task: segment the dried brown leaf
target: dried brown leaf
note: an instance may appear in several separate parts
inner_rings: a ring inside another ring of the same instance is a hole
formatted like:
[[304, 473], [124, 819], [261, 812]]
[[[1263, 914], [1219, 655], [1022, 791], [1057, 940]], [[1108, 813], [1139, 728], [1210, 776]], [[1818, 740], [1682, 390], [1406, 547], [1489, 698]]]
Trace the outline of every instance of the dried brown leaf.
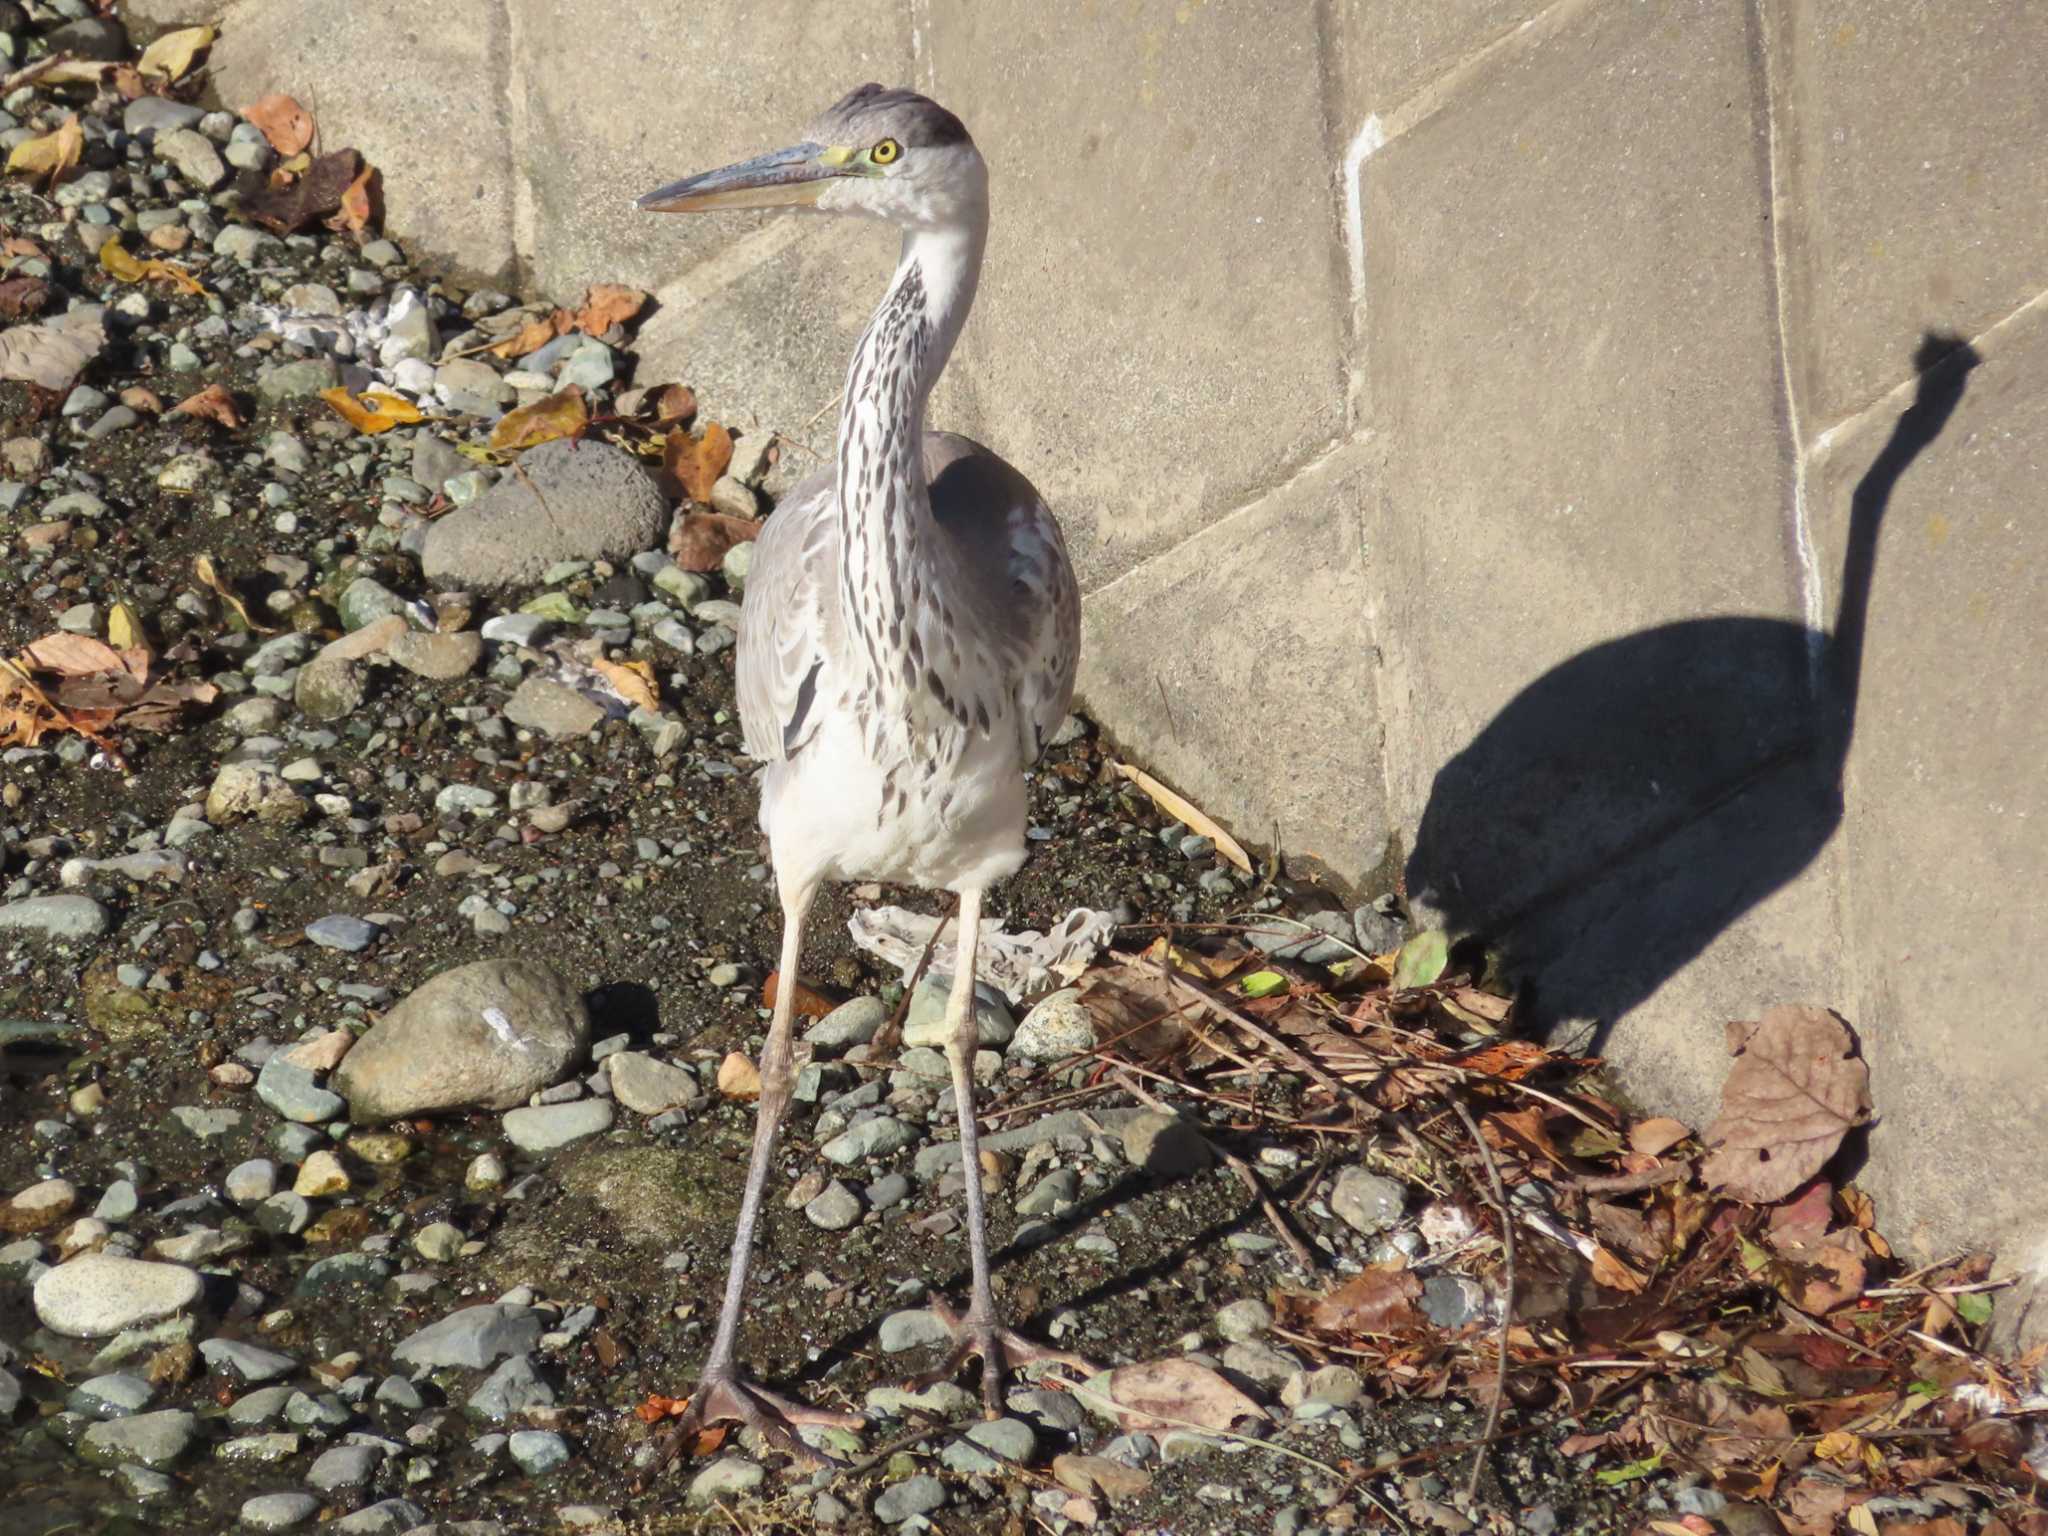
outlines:
[[1422, 1294], [1421, 1282], [1404, 1266], [1374, 1266], [1361, 1272], [1314, 1302], [1307, 1313], [1307, 1325], [1319, 1333], [1353, 1336], [1365, 1334], [1394, 1334], [1419, 1328], [1425, 1320], [1417, 1307]]
[[188, 415], [212, 421], [231, 430], [240, 428], [244, 423], [232, 396], [222, 384], [214, 383], [189, 396], [170, 409], [167, 415]]
[[137, 258], [126, 250], [117, 238], [108, 240], [101, 245], [98, 257], [100, 266], [119, 281], [132, 284], [152, 280], [170, 283], [181, 292], [196, 296], [205, 294], [205, 288], [183, 268], [162, 260]]
[[644, 661], [620, 662], [598, 655], [591, 658], [590, 665], [604, 677], [613, 690], [630, 706], [656, 711], [660, 709], [660, 699], [652, 666]]
[[1849, 1130], [1865, 1119], [1870, 1107], [1867, 1066], [1854, 1055], [1855, 1041], [1846, 1025], [1824, 1009], [1780, 1004], [1740, 1035], [1735, 1063], [1723, 1088], [1721, 1112], [1703, 1139], [1714, 1150], [1700, 1169], [1703, 1183], [1738, 1199], [1761, 1204], [1783, 1199], [1820, 1170]]
[[677, 565], [686, 570], [699, 572], [717, 570], [725, 554], [732, 546], [758, 537], [762, 524], [757, 520], [710, 512], [686, 512], [677, 517], [671, 527], [668, 548]]
[[65, 677], [90, 675], [111, 670], [126, 670], [121, 652], [94, 637], [66, 632], [55, 632], [30, 643], [23, 652], [33, 669]]
[[56, 393], [67, 392], [106, 345], [106, 334], [99, 319], [76, 309], [36, 324], [15, 326], [0, 333], [0, 378], [29, 382]]
[[1647, 1283], [1646, 1279], [1603, 1247], [1595, 1245], [1590, 1261], [1591, 1273], [1596, 1284], [1604, 1288], [1630, 1294], [1640, 1293]]
[[289, 236], [340, 211], [350, 191], [364, 171], [361, 157], [354, 149], [344, 149], [313, 159], [299, 177], [281, 186], [276, 182], [242, 201], [243, 215], [275, 234]]
[[318, 392], [319, 396], [358, 431], [368, 435], [380, 434], [400, 425], [414, 424], [424, 419], [418, 408], [402, 397], [376, 390], [365, 392], [359, 400], [343, 388], [338, 387]]
[[337, 211], [325, 222], [328, 228], [350, 233], [360, 233], [375, 227], [379, 221], [381, 185], [379, 171], [367, 163], [343, 191]]
[[1125, 1431], [1133, 1432], [1192, 1425], [1205, 1429], [1228, 1430], [1241, 1419], [1267, 1417], [1259, 1405], [1215, 1371], [1187, 1359], [1167, 1359], [1119, 1367], [1111, 1374], [1109, 1392]]
[[645, 292], [619, 284], [594, 284], [586, 293], [584, 304], [572, 317], [573, 327], [590, 335], [599, 335], [615, 324], [623, 324], [637, 316], [649, 298]]
[[565, 332], [569, 318], [566, 311], [557, 309], [553, 314], [528, 321], [517, 331], [487, 349], [492, 355], [507, 360], [523, 357], [547, 345]]
[[1668, 1117], [1654, 1117], [1640, 1122], [1631, 1129], [1628, 1140], [1632, 1150], [1651, 1156], [1659, 1156], [1691, 1135], [1690, 1129], [1681, 1121]]
[[671, 431], [664, 443], [663, 470], [681, 497], [694, 502], [708, 503], [713, 486], [729, 465], [734, 451], [730, 432], [720, 424], [711, 421], [695, 438], [681, 428]]
[[0, 281], [0, 317], [9, 320], [22, 320], [41, 313], [48, 303], [51, 291], [47, 283], [36, 277], [21, 276]]
[[697, 402], [694, 393], [688, 386], [673, 384], [662, 387], [654, 396], [654, 414], [657, 424], [686, 423], [694, 418], [697, 410]]

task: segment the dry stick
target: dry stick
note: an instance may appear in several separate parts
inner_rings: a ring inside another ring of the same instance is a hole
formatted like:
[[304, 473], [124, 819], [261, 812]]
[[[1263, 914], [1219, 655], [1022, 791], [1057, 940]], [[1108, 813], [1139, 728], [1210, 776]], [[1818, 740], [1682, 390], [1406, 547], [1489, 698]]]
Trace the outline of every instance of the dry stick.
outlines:
[[[1285, 1219], [1263, 1184], [1244, 1160], [1220, 1144], [1204, 1137], [1204, 1141], [1234, 1172], [1259, 1204], [1271, 1227], [1305, 1270], [1316, 1270], [1319, 1266], [1313, 1253]], [[1139, 1082], [1119, 1069], [1112, 1069], [1113, 1076], [1131, 1094], [1157, 1111], [1171, 1115], [1175, 1112]]]
[[1495, 1162], [1478, 1125], [1460, 1097], [1453, 1097], [1449, 1102], [1474, 1140], [1489, 1180], [1493, 1200], [1501, 1215], [1505, 1273], [1505, 1288], [1499, 1332], [1496, 1386], [1479, 1446], [1475, 1452], [1467, 1481], [1466, 1496], [1468, 1505], [1476, 1501], [1479, 1481], [1489, 1450], [1497, 1434], [1505, 1399], [1509, 1338], [1513, 1312], [1516, 1275], [1514, 1216]]
[[1586, 1193], [1630, 1193], [1681, 1180], [1691, 1172], [1691, 1159], [1683, 1159], [1639, 1174], [1591, 1176], [1565, 1181], [1564, 1187]]
[[33, 82], [65, 63], [70, 61], [72, 57], [69, 53], [59, 51], [12, 73], [0, 81], [0, 95], [9, 94], [20, 87]]

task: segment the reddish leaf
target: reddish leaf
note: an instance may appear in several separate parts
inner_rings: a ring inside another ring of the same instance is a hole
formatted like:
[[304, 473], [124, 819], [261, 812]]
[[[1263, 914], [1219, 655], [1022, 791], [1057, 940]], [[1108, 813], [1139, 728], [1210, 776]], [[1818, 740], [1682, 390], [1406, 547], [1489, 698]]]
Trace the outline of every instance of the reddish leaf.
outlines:
[[679, 428], [670, 432], [664, 444], [663, 469], [683, 498], [700, 503], [708, 503], [713, 485], [729, 466], [733, 453], [733, 444], [729, 431], [713, 421], [696, 438]]
[[1815, 1180], [1797, 1199], [1772, 1209], [1767, 1234], [1771, 1245], [1782, 1252], [1790, 1252], [1813, 1246], [1825, 1237], [1833, 1218], [1833, 1187], [1828, 1180]]
[[274, 92], [242, 110], [243, 117], [256, 126], [277, 153], [286, 158], [299, 154], [311, 144], [315, 131], [313, 119], [291, 96]]
[[362, 158], [354, 149], [344, 149], [314, 159], [301, 177], [285, 185], [272, 185], [245, 199], [240, 207], [247, 218], [278, 235], [294, 234], [338, 212], [363, 172]]
[[757, 520], [707, 512], [689, 512], [678, 516], [671, 528], [669, 550], [677, 565], [688, 571], [702, 572], [718, 569], [725, 554], [732, 546], [758, 537], [762, 524]]
[[1632, 1150], [1654, 1157], [1660, 1155], [1691, 1135], [1690, 1129], [1682, 1122], [1668, 1117], [1653, 1117], [1637, 1124], [1630, 1130], [1629, 1143]]
[[49, 285], [39, 278], [23, 276], [0, 281], [0, 317], [10, 320], [20, 320], [41, 313], [48, 303], [50, 292]]
[[1423, 1290], [1417, 1277], [1405, 1267], [1377, 1266], [1367, 1269], [1316, 1301], [1309, 1311], [1307, 1323], [1318, 1332], [1349, 1335], [1390, 1334], [1418, 1328], [1425, 1321], [1417, 1306]]
[[[806, 1018], [822, 1018], [837, 1006], [829, 999], [798, 981], [792, 1006], [795, 1015]], [[780, 981], [779, 972], [771, 972], [762, 990], [762, 1006], [772, 1009], [777, 1003]]]
[[172, 415], [189, 415], [212, 421], [231, 430], [240, 428], [244, 422], [231, 396], [224, 386], [214, 383], [183, 400], [165, 414]]
[[547, 345], [566, 331], [569, 317], [565, 311], [557, 309], [551, 315], [531, 320], [511, 335], [491, 346], [488, 350], [494, 355], [507, 360], [523, 357]]
[[1109, 1393], [1119, 1411], [1119, 1417], [1126, 1431], [1193, 1426], [1204, 1429], [1229, 1430], [1239, 1419], [1267, 1417], [1259, 1405], [1213, 1370], [1187, 1359], [1169, 1359], [1118, 1367], [1111, 1375]]
[[377, 225], [380, 196], [379, 174], [374, 166], [365, 165], [342, 192], [338, 209], [334, 215], [326, 221], [327, 227], [350, 233], [360, 233]]
[[573, 327], [588, 334], [598, 335], [617, 324], [623, 324], [636, 316], [647, 302], [648, 295], [642, 291], [618, 284], [594, 284], [586, 293], [584, 305], [572, 317]]

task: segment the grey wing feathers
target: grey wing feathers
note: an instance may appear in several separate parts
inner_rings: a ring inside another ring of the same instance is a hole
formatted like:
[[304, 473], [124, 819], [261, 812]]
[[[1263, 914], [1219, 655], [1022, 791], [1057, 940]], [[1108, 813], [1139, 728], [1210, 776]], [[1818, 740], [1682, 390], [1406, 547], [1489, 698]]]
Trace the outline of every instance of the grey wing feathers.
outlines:
[[766, 521], [754, 548], [738, 630], [736, 690], [745, 749], [756, 760], [773, 761], [789, 758], [817, 727], [819, 703], [816, 694], [836, 607], [837, 533], [830, 473], [811, 476], [789, 494]]

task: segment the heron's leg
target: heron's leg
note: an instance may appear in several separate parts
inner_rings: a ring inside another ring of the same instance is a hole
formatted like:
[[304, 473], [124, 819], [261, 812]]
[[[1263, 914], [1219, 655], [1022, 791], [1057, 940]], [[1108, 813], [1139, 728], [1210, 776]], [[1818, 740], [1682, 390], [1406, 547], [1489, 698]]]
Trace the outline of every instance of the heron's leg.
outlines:
[[972, 1286], [969, 1310], [963, 1318], [935, 1300], [932, 1310], [954, 1335], [957, 1343], [942, 1366], [918, 1379], [923, 1385], [950, 1378], [971, 1355], [983, 1361], [981, 1388], [986, 1417], [1001, 1416], [1007, 1365], [1056, 1360], [1093, 1373], [1093, 1367], [1081, 1357], [1034, 1343], [1001, 1326], [991, 1286], [972, 1068], [979, 1045], [974, 999], [975, 963], [982, 890], [970, 887], [961, 892], [958, 911], [959, 951], [948, 1008], [948, 1054], [960, 1125], [960, 1143], [967, 1209]]
[[803, 923], [817, 887], [783, 891], [784, 926], [776, 1001], [760, 1064], [761, 1087], [753, 1145], [716, 1333], [697, 1388], [685, 1413], [673, 1421], [663, 1447], [664, 1461], [676, 1455], [684, 1437], [713, 1422], [741, 1422], [809, 1461], [825, 1460], [795, 1437], [794, 1426], [805, 1423], [850, 1428], [866, 1422], [861, 1416], [816, 1408], [770, 1392], [744, 1379], [735, 1368], [734, 1357], [756, 1227], [781, 1123], [793, 1093], [793, 1020]]

